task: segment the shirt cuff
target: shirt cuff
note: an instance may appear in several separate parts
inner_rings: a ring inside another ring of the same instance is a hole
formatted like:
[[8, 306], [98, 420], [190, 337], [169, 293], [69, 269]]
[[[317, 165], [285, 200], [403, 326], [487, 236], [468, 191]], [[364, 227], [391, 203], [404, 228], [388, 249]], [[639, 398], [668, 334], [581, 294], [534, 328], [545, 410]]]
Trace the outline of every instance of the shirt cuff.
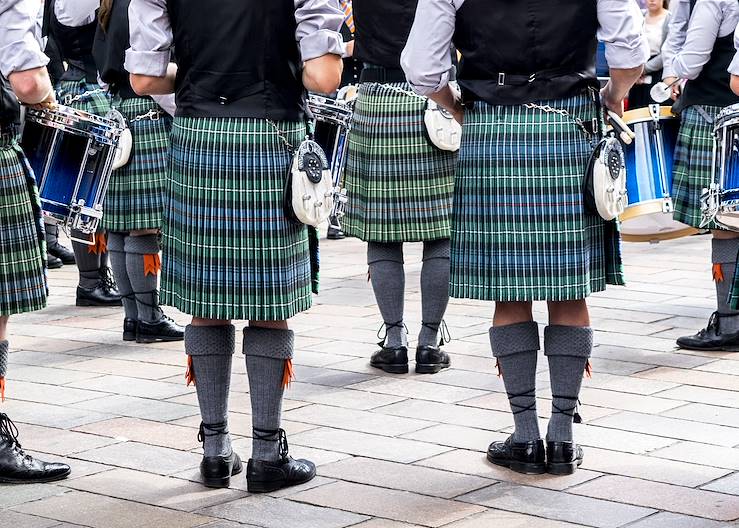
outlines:
[[335, 31], [324, 29], [307, 36], [301, 39], [300, 43], [301, 57], [304, 62], [328, 54], [333, 54], [344, 57], [345, 51], [345, 46], [341, 34]]
[[407, 80], [414, 92], [420, 95], [427, 96], [438, 92], [448, 85], [451, 77], [451, 72], [446, 72], [440, 75], [435, 76], [425, 75], [418, 75], [411, 71], [406, 71]]
[[606, 43], [606, 59], [610, 68], [619, 69], [630, 69], [642, 66], [649, 60], [649, 49], [645, 38], [640, 45], [633, 48]]
[[129, 48], [126, 52], [125, 64], [124, 65], [125, 70], [133, 74], [144, 75], [156, 77], [162, 77], [166, 76], [168, 66], [170, 62], [171, 55], [170, 51], [135, 51]]
[[17, 72], [24, 71], [45, 66], [49, 61], [48, 57], [42, 53], [36, 40], [31, 35], [22, 41], [15, 42], [10, 45], [0, 49], [0, 56], [2, 59], [0, 62], [0, 68], [2, 75], [6, 77], [13, 72]]

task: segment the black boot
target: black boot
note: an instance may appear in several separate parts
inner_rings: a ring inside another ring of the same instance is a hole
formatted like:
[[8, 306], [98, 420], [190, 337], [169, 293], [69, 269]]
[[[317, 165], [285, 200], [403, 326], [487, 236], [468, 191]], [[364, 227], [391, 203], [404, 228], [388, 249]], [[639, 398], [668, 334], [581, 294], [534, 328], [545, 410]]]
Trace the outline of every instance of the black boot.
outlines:
[[151, 323], [139, 320], [137, 325], [136, 338], [137, 343], [150, 343], [162, 341], [168, 342], [175, 341], [182, 341], [184, 338], [185, 329], [163, 313], [161, 319], [155, 323]]
[[58, 236], [58, 225], [54, 224], [45, 224], [47, 249], [47, 253], [61, 260], [64, 265], [70, 265], [75, 264], [76, 260], [73, 251], [59, 243]]
[[333, 216], [329, 218], [329, 226], [327, 232], [327, 239], [332, 240], [340, 240], [345, 238], [345, 235], [336, 217]]
[[[221, 456], [204, 456], [200, 465], [200, 469], [203, 483], [206, 487], [215, 488], [227, 488], [230, 484], [230, 478], [242, 472], [243, 466], [239, 456], [231, 449], [231, 454], [225, 457]], [[201, 423], [198, 439], [205, 447], [205, 436], [226, 435], [229, 434], [225, 424], [207, 424]]]
[[16, 427], [6, 414], [0, 413], [0, 483], [21, 484], [50, 482], [65, 479], [71, 472], [69, 465], [58, 463], [48, 463], [34, 458], [24, 452], [18, 440], [18, 431]]
[[572, 475], [583, 462], [584, 453], [581, 447], [572, 442], [547, 442], [547, 472], [556, 475]]
[[254, 430], [254, 434], [269, 438], [277, 434], [280, 447], [280, 458], [274, 462], [250, 459], [247, 468], [247, 488], [250, 493], [266, 493], [276, 491], [280, 489], [305, 483], [313, 479], [316, 475], [316, 467], [312, 462], [302, 459], [296, 460], [288, 455], [288, 445], [286, 435], [283, 429], [275, 431], [266, 431]]
[[489, 447], [487, 453], [487, 459], [493, 464], [509, 468], [513, 471], [524, 474], [542, 474], [546, 472], [545, 451], [543, 440], [539, 440], [526, 442], [514, 442], [512, 434], [508, 439], [503, 442], [493, 442]]
[[137, 337], [138, 323], [136, 319], [129, 318], [125, 318], [123, 328], [123, 341], [135, 341]]
[[76, 306], [122, 306], [122, 301], [121, 296], [116, 287], [115, 282], [108, 267], [104, 267], [99, 270], [99, 280], [94, 288], [88, 289], [78, 286], [76, 294]]
[[63, 267], [63, 261], [50, 253], [47, 253], [47, 269], [58, 269]]
[[[722, 334], [720, 322], [723, 315], [718, 312], [714, 312], [710, 318], [707, 327], [701, 330], [695, 335], [682, 337], [677, 340], [678, 347], [689, 350], [708, 351], [739, 351], [739, 332]], [[731, 315], [727, 317], [736, 317], [736, 315]]]

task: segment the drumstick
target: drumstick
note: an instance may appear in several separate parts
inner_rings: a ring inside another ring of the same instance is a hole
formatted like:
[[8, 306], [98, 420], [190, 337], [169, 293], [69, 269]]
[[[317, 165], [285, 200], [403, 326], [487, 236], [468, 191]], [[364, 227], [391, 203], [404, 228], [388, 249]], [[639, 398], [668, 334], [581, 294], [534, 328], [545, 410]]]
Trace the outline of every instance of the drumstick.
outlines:
[[608, 113], [609, 120], [611, 121], [614, 128], [619, 128], [620, 130], [619, 136], [622, 142], [627, 145], [630, 145], [636, 136], [635, 134], [623, 120], [614, 112], [609, 110]]

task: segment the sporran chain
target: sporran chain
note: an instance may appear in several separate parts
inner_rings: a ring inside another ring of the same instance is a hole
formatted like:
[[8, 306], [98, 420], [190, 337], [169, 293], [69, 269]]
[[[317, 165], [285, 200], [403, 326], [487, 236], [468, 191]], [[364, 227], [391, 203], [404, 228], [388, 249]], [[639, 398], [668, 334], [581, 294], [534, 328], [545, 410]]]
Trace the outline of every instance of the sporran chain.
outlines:
[[587, 137], [592, 139], [593, 133], [587, 129], [583, 120], [570, 114], [567, 110], [555, 108], [549, 105], [541, 105], [534, 103], [525, 103], [523, 106], [528, 109], [537, 109], [547, 113], [557, 114], [572, 121], [585, 133]]

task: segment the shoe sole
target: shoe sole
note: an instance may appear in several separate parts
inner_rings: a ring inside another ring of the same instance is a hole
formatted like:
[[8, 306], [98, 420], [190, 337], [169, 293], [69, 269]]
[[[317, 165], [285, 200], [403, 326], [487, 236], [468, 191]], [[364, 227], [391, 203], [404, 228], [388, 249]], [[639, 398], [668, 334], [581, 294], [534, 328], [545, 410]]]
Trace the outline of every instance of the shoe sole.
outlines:
[[230, 478], [239, 474], [243, 471], [243, 463], [240, 463], [238, 467], [234, 466], [230, 476], [219, 478], [203, 478], [203, 484], [205, 487], [217, 489], [226, 488], [230, 486]]
[[739, 346], [727, 347], [707, 347], [703, 348], [695, 347], [690, 347], [682, 346], [678, 345], [678, 348], [684, 350], [696, 351], [707, 352], [739, 352]]
[[531, 475], [539, 475], [547, 472], [547, 467], [545, 463], [525, 463], [513, 461], [511, 462], [500, 461], [493, 458], [488, 453], [487, 460], [493, 464], [498, 466], [505, 467], [517, 473]]
[[179, 337], [147, 337], [143, 338], [137, 336], [134, 340], [140, 344], [148, 344], [158, 342], [170, 342], [183, 341], [185, 336]]
[[64, 267], [64, 263], [57, 265], [51, 265], [51, 266], [47, 264], [47, 269], [52, 270], [60, 269]]
[[549, 474], [561, 476], [571, 475], [575, 473], [575, 472], [582, 463], [582, 460], [578, 460], [573, 462], [567, 463], [553, 463], [547, 464], [546, 472]]
[[416, 363], [415, 372], [419, 374], [434, 374], [439, 373], [442, 369], [450, 368], [450, 364], [420, 364]]
[[268, 482], [258, 481], [257, 482], [251, 481], [247, 478], [247, 491], [250, 493], [255, 493], [260, 494], [273, 492], [282, 489], [307, 483], [315, 478], [316, 474], [315, 473], [308, 478], [300, 481], [288, 483], [284, 481], [272, 481]]
[[407, 364], [401, 365], [374, 364], [370, 363], [371, 367], [382, 370], [385, 372], [393, 374], [406, 374], [409, 372], [409, 368]]
[[76, 299], [76, 307], [118, 307], [122, 306], [122, 302], [110, 303], [102, 303], [86, 300]]
[[129, 335], [125, 334], [123, 336], [123, 341], [127, 342], [131, 342], [136, 341], [136, 336], [132, 334]]
[[0, 483], [7, 484], [23, 484], [46, 483], [53, 482], [63, 480], [67, 478], [71, 473], [71, 469], [63, 474], [57, 476], [44, 478], [40, 479], [15, 479], [3, 477], [0, 477]]

